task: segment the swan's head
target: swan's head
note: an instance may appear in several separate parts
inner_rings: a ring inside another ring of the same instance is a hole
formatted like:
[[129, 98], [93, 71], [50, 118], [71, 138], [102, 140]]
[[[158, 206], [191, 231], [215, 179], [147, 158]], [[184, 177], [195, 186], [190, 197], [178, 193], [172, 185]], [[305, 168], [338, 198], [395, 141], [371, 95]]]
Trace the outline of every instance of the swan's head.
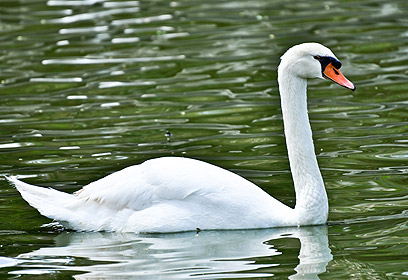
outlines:
[[343, 66], [330, 49], [318, 43], [303, 43], [292, 47], [285, 52], [281, 58], [281, 62], [278, 69], [279, 75], [291, 74], [304, 79], [313, 78], [325, 78], [333, 81], [342, 86], [355, 91], [355, 86], [338, 70]]

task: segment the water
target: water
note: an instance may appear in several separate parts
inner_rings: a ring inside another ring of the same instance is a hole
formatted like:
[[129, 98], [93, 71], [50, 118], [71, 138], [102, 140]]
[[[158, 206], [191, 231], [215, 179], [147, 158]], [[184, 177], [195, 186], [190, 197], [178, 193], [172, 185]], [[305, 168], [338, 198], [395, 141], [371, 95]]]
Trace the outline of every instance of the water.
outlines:
[[329, 46], [343, 63], [343, 73], [358, 86], [354, 93], [326, 81], [310, 81], [309, 86], [309, 108], [317, 154], [329, 197], [330, 211], [328, 227], [209, 232], [151, 235], [59, 232], [58, 228], [40, 226], [52, 221], [41, 216], [24, 202], [16, 191], [1, 177], [0, 186], [0, 277], [26, 279], [97, 279], [217, 279], [271, 278], [314, 279], [408, 279], [407, 231], [408, 115], [407, 105], [408, 95], [408, 26], [406, 1], [230, 1], [38, 1], [0, 1], [0, 83], [0, 175], [21, 175], [27, 182], [71, 192], [90, 182], [124, 167], [158, 156], [171, 155], [194, 157], [224, 167], [249, 179], [286, 204], [294, 206], [294, 195], [286, 152], [276, 79], [276, 69], [281, 54], [290, 46], [305, 41], [317, 41]]

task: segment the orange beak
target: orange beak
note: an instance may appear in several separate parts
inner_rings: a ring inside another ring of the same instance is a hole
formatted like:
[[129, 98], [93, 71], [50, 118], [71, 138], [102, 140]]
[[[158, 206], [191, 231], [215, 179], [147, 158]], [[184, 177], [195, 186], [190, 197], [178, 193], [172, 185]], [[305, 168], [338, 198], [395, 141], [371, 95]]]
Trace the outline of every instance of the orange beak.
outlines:
[[323, 72], [323, 76], [326, 78], [331, 80], [344, 87], [354, 91], [356, 88], [353, 83], [348, 80], [340, 71], [340, 70], [336, 68], [331, 64], [333, 63], [329, 63], [326, 67]]

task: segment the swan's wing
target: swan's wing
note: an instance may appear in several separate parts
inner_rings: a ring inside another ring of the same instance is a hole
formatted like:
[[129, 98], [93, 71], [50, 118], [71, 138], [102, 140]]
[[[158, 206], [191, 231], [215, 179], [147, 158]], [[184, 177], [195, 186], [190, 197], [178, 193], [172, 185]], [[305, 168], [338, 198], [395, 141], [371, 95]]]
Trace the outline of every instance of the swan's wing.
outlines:
[[230, 200], [237, 199], [241, 197], [246, 200], [247, 205], [250, 198], [246, 196], [251, 192], [251, 197], [268, 195], [254, 184], [235, 174], [219, 167], [200, 161], [188, 158], [168, 157], [149, 160], [139, 165], [129, 167], [109, 175], [86, 186], [74, 194], [81, 200], [93, 201], [117, 209], [129, 208], [137, 211], [145, 209], [155, 204], [167, 201], [180, 201], [195, 197], [205, 199], [208, 195], [208, 199], [212, 201], [226, 197]]
[[[274, 226], [277, 221], [292, 210], [272, 197], [252, 183], [238, 175], [216, 166], [200, 161], [186, 158], [166, 157], [146, 161], [139, 165], [131, 166], [92, 183], [86, 186], [75, 194], [79, 200], [77, 204], [70, 205], [76, 211], [83, 209], [82, 213], [89, 216], [88, 221], [92, 220], [92, 227], [107, 230], [134, 231], [139, 232], [163, 232], [193, 230], [197, 227], [208, 229], [256, 228]], [[84, 228], [84, 222], [80, 226]]]

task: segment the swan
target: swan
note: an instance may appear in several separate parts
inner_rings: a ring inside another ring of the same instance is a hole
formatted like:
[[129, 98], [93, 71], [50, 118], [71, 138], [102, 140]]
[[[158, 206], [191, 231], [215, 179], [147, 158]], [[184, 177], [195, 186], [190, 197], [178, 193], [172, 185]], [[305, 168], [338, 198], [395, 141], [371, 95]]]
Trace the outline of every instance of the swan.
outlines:
[[328, 199], [316, 157], [307, 110], [307, 78], [325, 78], [353, 91], [355, 87], [340, 71], [341, 64], [331, 50], [318, 43], [303, 43], [292, 47], [283, 54], [278, 70], [278, 79], [287, 149], [296, 195], [296, 206], [292, 208], [275, 199], [253, 183], [225, 169], [199, 160], [180, 157], [163, 157], [148, 160], [138, 165], [128, 167], [89, 184], [73, 194], [64, 193], [51, 188], [38, 187], [21, 181], [15, 176], [7, 178], [21, 194], [22, 198], [43, 215], [55, 220], [66, 227], [78, 231], [160, 232], [175, 232], [196, 230], [237, 229], [264, 228], [326, 224], [328, 214]]

